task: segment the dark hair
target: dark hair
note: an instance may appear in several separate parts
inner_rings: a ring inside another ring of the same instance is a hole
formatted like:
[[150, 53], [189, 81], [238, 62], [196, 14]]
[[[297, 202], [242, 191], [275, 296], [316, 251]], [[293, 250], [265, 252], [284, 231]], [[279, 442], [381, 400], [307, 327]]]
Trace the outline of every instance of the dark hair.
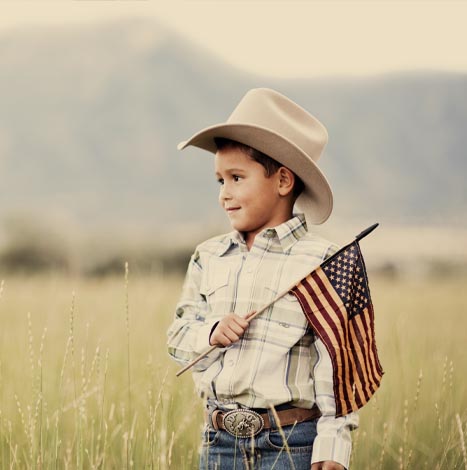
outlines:
[[[265, 174], [268, 178], [277, 172], [283, 165], [277, 161], [260, 151], [250, 146], [227, 138], [219, 137], [213, 137], [218, 150], [221, 150], [225, 148], [238, 149], [255, 161], [263, 166], [265, 170]], [[294, 173], [295, 179], [293, 190], [293, 195], [295, 199], [301, 194], [304, 188], [304, 184], [300, 178]]]

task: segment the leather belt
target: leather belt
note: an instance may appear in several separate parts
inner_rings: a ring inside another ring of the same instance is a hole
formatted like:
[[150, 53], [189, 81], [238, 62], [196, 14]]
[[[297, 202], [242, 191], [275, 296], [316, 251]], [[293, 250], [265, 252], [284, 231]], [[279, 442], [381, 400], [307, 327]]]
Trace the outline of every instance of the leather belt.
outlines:
[[[252, 409], [244, 408], [246, 409], [237, 409], [225, 412], [219, 409], [215, 409], [211, 411], [206, 410], [206, 418], [216, 431], [220, 429], [226, 431], [236, 437], [250, 437], [255, 435], [264, 429], [269, 429], [272, 427], [270, 418], [268, 413], [259, 413]], [[281, 427], [312, 420], [321, 416], [319, 409], [315, 404], [311, 409], [293, 407], [286, 409], [276, 411], [279, 423]]]

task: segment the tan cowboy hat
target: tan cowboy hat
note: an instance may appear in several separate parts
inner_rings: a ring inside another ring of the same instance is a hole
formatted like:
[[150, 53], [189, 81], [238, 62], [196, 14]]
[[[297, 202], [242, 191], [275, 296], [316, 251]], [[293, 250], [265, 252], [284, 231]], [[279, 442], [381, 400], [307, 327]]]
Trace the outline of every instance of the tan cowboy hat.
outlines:
[[295, 203], [297, 210], [305, 213], [307, 222], [317, 224], [325, 222], [331, 214], [333, 203], [332, 191], [326, 178], [316, 164], [328, 140], [326, 128], [314, 117], [290, 99], [274, 90], [266, 88], [258, 88], [247, 91], [226, 122], [208, 127], [198, 132], [186, 141], [178, 143], [177, 149], [181, 150], [190, 145], [201, 148], [213, 153], [217, 153], [217, 147], [214, 141], [215, 136], [228, 138], [255, 148], [287, 167], [300, 177], [306, 187]]

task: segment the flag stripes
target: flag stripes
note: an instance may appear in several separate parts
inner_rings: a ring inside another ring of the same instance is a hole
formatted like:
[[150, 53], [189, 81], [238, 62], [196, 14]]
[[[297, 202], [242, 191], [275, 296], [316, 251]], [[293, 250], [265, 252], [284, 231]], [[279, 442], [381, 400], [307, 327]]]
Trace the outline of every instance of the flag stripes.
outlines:
[[377, 354], [374, 333], [374, 315], [363, 258], [357, 242], [353, 242], [328, 259], [293, 288], [290, 292], [296, 296], [309, 323], [326, 347], [333, 365], [333, 382], [336, 405], [336, 416], [342, 416], [358, 409], [368, 402], [379, 386], [383, 372]]

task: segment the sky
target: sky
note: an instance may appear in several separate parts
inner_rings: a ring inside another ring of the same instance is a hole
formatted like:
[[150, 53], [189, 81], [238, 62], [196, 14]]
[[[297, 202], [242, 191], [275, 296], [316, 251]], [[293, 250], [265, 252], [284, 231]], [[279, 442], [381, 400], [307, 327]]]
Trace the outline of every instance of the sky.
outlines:
[[155, 18], [226, 61], [249, 72], [280, 77], [314, 77], [334, 75], [362, 76], [404, 70], [434, 70], [467, 72], [467, 27], [467, 0], [447, 1], [400, 0], [384, 1], [319, 0], [283, 1], [259, 0], [195, 0], [101, 1], [87, 0], [23, 1], [0, 1], [0, 33], [9, 29], [28, 28], [33, 25], [50, 28], [55, 25], [88, 24], [134, 17]]

